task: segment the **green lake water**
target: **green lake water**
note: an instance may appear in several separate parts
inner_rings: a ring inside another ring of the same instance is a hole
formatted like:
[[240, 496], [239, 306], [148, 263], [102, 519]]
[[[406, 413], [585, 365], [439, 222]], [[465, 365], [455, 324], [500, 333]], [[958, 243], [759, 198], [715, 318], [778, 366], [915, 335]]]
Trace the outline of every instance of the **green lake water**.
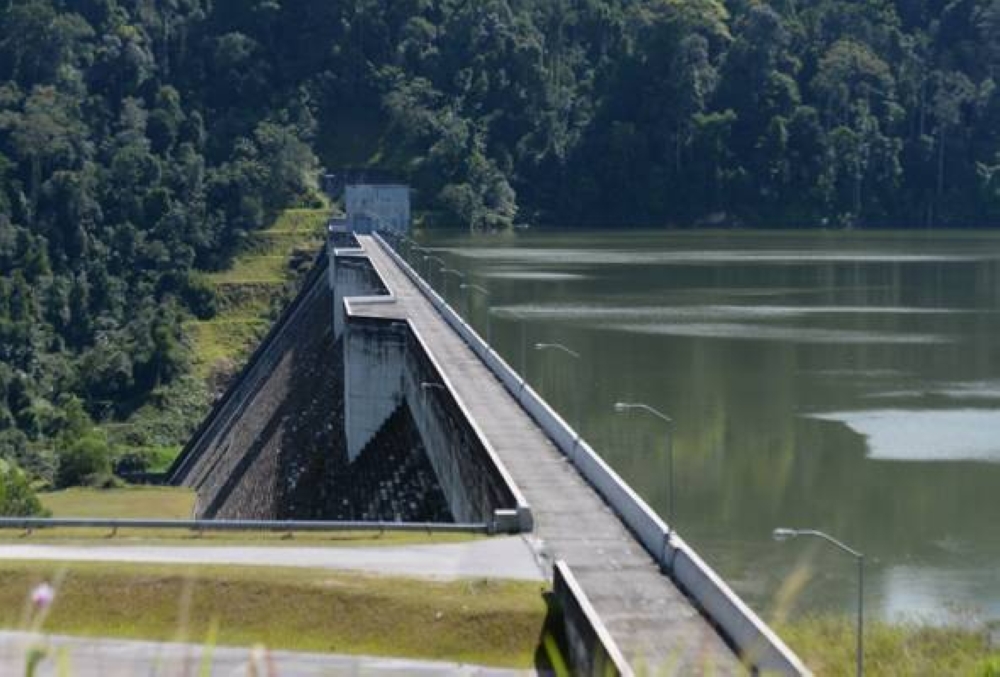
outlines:
[[[614, 401], [644, 401], [674, 418], [675, 527], [736, 590], [768, 620], [783, 614], [854, 610], [857, 573], [852, 559], [817, 540], [801, 539], [777, 544], [769, 534], [777, 526], [821, 528], [867, 554], [866, 604], [868, 612], [885, 618], [920, 617], [937, 622], [1000, 618], [1000, 236], [989, 234], [910, 233], [640, 232], [528, 232], [502, 237], [425, 235], [424, 244], [491, 294], [461, 290], [454, 275], [447, 280], [449, 298], [485, 336], [488, 311], [494, 344], [656, 510], [666, 516], [668, 501], [666, 425], [649, 415], [615, 413]], [[535, 350], [538, 342], [560, 343], [582, 355], [579, 361], [559, 350]], [[430, 279], [441, 290], [444, 280], [432, 269]]]

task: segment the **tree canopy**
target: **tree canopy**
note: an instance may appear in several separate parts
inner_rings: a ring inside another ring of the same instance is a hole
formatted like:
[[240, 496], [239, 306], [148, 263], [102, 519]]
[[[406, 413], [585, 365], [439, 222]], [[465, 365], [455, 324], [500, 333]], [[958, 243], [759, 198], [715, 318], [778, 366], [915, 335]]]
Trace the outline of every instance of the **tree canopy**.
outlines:
[[332, 170], [347, 164], [389, 169], [409, 181], [428, 223], [491, 231], [523, 222], [560, 226], [692, 226], [715, 224], [780, 227], [836, 226], [921, 228], [1000, 225], [1000, 0], [190, 0], [17, 0], [0, 6], [0, 457], [53, 481], [57, 459], [42, 460], [30, 450], [63, 437], [74, 416], [100, 421], [123, 416], [188, 371], [179, 323], [187, 316], [209, 317], [214, 306], [196, 272], [221, 268], [281, 208], [313, 200], [320, 161]]

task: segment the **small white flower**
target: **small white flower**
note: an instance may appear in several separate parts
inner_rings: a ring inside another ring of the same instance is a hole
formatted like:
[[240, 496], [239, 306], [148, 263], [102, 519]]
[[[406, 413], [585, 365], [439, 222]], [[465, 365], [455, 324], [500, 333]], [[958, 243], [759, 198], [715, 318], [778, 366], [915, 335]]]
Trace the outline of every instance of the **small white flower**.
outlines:
[[49, 583], [43, 582], [34, 588], [31, 593], [31, 601], [34, 607], [38, 609], [45, 609], [49, 607], [53, 601], [55, 596], [55, 590]]

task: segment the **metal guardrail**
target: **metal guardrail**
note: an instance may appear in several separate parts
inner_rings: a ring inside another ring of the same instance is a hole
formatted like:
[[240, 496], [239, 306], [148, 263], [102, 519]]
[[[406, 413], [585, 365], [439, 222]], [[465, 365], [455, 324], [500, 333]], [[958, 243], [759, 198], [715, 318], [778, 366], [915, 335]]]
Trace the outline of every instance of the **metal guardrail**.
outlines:
[[138, 529], [160, 529], [187, 530], [196, 532], [223, 531], [321, 532], [354, 531], [449, 533], [493, 533], [494, 529], [487, 523], [411, 523], [389, 522], [334, 521], [270, 520], [182, 520], [160, 519], [101, 519], [79, 518], [0, 517], [0, 529], [21, 529], [27, 531], [50, 528], [105, 528], [113, 530], [133, 528]]

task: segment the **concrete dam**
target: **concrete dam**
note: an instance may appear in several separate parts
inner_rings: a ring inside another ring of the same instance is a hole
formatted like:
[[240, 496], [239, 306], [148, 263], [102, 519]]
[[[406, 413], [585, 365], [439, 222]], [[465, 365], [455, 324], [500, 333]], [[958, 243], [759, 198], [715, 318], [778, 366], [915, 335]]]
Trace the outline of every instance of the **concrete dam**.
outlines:
[[334, 235], [294, 300], [192, 438], [171, 470], [171, 482], [195, 488], [201, 518], [367, 520], [484, 523], [494, 532], [519, 533], [531, 545], [540, 566], [551, 573], [566, 623], [566, 641], [575, 673], [632, 674], [633, 667], [673, 674], [741, 674], [750, 673], [809, 674], [799, 659], [643, 501], [417, 273], [381, 235]]

